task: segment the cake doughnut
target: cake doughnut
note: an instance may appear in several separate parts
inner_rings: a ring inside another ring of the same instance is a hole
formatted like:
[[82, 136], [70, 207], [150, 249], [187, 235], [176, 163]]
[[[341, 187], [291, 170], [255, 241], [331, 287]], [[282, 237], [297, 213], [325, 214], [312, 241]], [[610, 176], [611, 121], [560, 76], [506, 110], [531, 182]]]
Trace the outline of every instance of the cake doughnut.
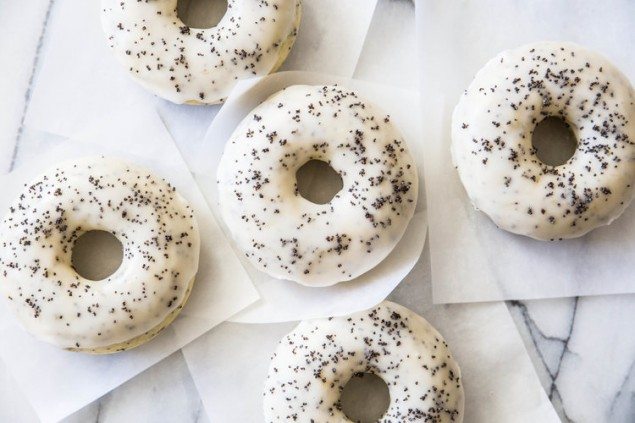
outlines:
[[238, 79], [242, 79], [274, 72], [285, 60], [295, 40], [301, 17], [301, 0], [228, 0], [227, 12], [216, 26], [208, 29], [189, 28], [177, 15], [177, 0], [140, 1], [136, 0], [102, 0], [102, 25], [110, 46], [121, 63], [141, 85], [155, 94], [174, 103], [203, 104], [216, 104], [224, 101]]
[[[295, 85], [278, 92], [259, 105], [244, 118], [226, 144], [219, 166], [217, 176], [221, 214], [239, 248], [254, 266], [275, 278], [291, 280], [310, 286], [326, 286], [355, 278], [374, 267], [390, 253], [402, 236], [414, 212], [418, 193], [417, 170], [403, 138], [389, 116], [351, 91], [337, 86], [317, 86]], [[296, 171], [312, 159], [328, 163], [342, 178], [343, 187], [327, 204], [315, 204], [301, 196], [297, 188]]]
[[408, 309], [395, 303], [384, 301], [372, 309], [341, 317], [303, 321], [289, 334], [281, 340], [273, 356], [264, 388], [264, 414], [266, 423], [294, 421], [303, 422], [350, 422], [341, 409], [340, 398], [344, 387], [355, 374], [371, 373], [381, 377], [388, 387], [391, 403], [379, 422], [462, 422], [464, 411], [464, 396], [460, 369], [442, 336], [424, 319]]
[[[95, 157], [78, 159], [62, 163], [47, 171], [25, 186], [19, 197], [11, 206], [0, 228], [0, 271], [2, 275], [0, 290], [20, 322], [35, 337], [65, 349], [93, 353], [110, 353], [133, 348], [151, 339], [177, 316], [188, 298], [198, 265], [200, 240], [197, 224], [190, 204], [176, 192], [174, 187], [145, 169], [114, 158]], [[95, 230], [107, 231], [116, 236], [123, 246], [123, 260], [119, 268], [106, 279], [95, 281], [85, 279], [76, 272], [71, 262], [74, 243], [82, 234]]]
[[[632, 200], [635, 175], [635, 94], [627, 78], [606, 59], [578, 45], [566, 42], [541, 42], [502, 52], [480, 70], [454, 110], [452, 121], [452, 157], [463, 184], [474, 206], [488, 215], [496, 225], [508, 231], [541, 240], [556, 240], [579, 237], [599, 226], [609, 224], [620, 215]], [[532, 145], [532, 133], [537, 123], [549, 116], [559, 117], [568, 124], [577, 140], [576, 153], [565, 163], [556, 167], [543, 164]]]

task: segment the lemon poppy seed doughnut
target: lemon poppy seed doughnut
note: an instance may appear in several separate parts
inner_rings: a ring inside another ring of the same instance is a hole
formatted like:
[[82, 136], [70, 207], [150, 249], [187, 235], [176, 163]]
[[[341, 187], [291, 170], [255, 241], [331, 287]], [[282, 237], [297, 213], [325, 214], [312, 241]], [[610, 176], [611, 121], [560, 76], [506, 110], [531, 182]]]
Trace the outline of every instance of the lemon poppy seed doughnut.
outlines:
[[[565, 42], [541, 42], [503, 52], [489, 62], [479, 71], [454, 110], [452, 128], [452, 156], [462, 182], [474, 206], [488, 215], [496, 225], [508, 231], [541, 240], [555, 240], [579, 237], [599, 226], [609, 224], [620, 215], [632, 200], [635, 181], [635, 93], [627, 78], [606, 59], [578, 45]], [[565, 163], [558, 166], [547, 165], [539, 159], [532, 144], [532, 133], [537, 123], [551, 115], [568, 123], [577, 140], [576, 153]]]
[[109, 44], [118, 60], [141, 85], [155, 94], [174, 103], [203, 104], [216, 104], [224, 101], [237, 80], [268, 74], [276, 70], [285, 60], [296, 38], [301, 16], [301, 0], [228, 0], [227, 11], [217, 26], [206, 29], [189, 28], [177, 15], [177, 0], [138, 1], [134, 0], [102, 0], [102, 25]]
[[[326, 286], [355, 278], [376, 266], [390, 253], [402, 236], [414, 212], [418, 193], [417, 170], [404, 139], [388, 115], [353, 91], [337, 86], [315, 86], [297, 85], [286, 88], [267, 99], [246, 116], [226, 143], [217, 174], [220, 208], [223, 219], [238, 246], [254, 266], [276, 278], [291, 280], [309, 286]], [[296, 178], [297, 170], [312, 159], [328, 163], [342, 178], [343, 187], [327, 204], [314, 204], [299, 193]]]
[[384, 301], [374, 308], [347, 316], [303, 321], [294, 330], [281, 340], [271, 360], [264, 390], [264, 416], [267, 423], [295, 421], [299, 422], [342, 423], [350, 421], [342, 411], [340, 397], [347, 382], [356, 374], [371, 373], [381, 377], [388, 387], [391, 403], [379, 422], [412, 422], [459, 423], [463, 421], [464, 409], [464, 395], [460, 369], [442, 336], [424, 319], [408, 309], [395, 303]]
[[[11, 206], [0, 228], [0, 271], [2, 275], [0, 290], [20, 322], [35, 337], [65, 349], [93, 353], [111, 353], [135, 347], [149, 340], [172, 321], [183, 307], [190, 293], [198, 266], [200, 242], [198, 227], [191, 207], [172, 185], [143, 168], [118, 159], [97, 157], [73, 160], [58, 165], [47, 171], [25, 186], [19, 197]], [[74, 269], [71, 260], [76, 240], [85, 233], [94, 230], [107, 231], [116, 237], [123, 245], [123, 262], [113, 274], [102, 280], [95, 281], [84, 278]]]

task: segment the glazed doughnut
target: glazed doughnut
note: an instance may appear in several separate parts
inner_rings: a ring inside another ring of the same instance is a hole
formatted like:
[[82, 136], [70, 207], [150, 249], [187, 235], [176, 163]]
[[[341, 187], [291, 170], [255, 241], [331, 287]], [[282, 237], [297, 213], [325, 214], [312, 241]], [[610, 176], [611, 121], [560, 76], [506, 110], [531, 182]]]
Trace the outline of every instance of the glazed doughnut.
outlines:
[[[113, 158], [84, 158], [63, 163], [42, 174], [24, 188], [4, 219], [0, 231], [0, 269], [3, 279], [0, 287], [11, 308], [25, 328], [37, 338], [65, 349], [93, 353], [109, 353], [133, 348], [151, 339], [177, 316], [189, 295], [198, 265], [200, 240], [197, 225], [191, 207], [176, 191], [174, 187], [145, 169]], [[71, 260], [74, 243], [83, 234], [94, 229], [111, 232], [123, 244], [123, 262], [111, 276], [99, 281], [86, 280], [74, 270]]]
[[442, 336], [424, 319], [408, 309], [395, 303], [385, 301], [374, 308], [347, 316], [303, 321], [279, 343], [271, 361], [264, 391], [264, 414], [266, 423], [289, 421], [308, 422], [350, 422], [341, 409], [340, 397], [344, 387], [353, 376], [360, 373], [372, 373], [382, 378], [389, 390], [391, 404], [379, 422], [461, 422], [463, 418], [464, 396], [460, 370]]
[[[474, 206], [488, 215], [496, 225], [508, 231], [541, 240], [555, 240], [578, 237], [599, 226], [609, 224], [620, 215], [632, 200], [635, 180], [635, 94], [627, 78], [606, 59], [575, 44], [562, 42], [542, 42], [503, 52], [490, 61], [477, 74], [455, 108], [452, 126], [452, 156], [463, 184]], [[566, 163], [556, 167], [543, 164], [532, 145], [532, 133], [537, 123], [549, 116], [561, 117], [570, 127], [577, 140], [576, 152]]]
[[134, 0], [102, 0], [102, 24], [110, 46], [121, 63], [140, 84], [158, 96], [176, 103], [201, 104], [214, 104], [224, 101], [237, 80], [273, 72], [283, 63], [295, 40], [300, 22], [301, 12], [301, 0], [277, 0], [272, 2], [257, 0], [228, 0], [227, 12], [215, 27], [207, 29], [190, 28], [177, 17], [177, 0], [138, 1]]
[[[273, 95], [253, 110], [239, 125], [227, 143], [218, 170], [218, 185], [221, 214], [238, 246], [254, 266], [276, 278], [292, 280], [308, 286], [325, 286], [352, 279], [373, 268], [387, 256], [401, 238], [414, 212], [418, 191], [417, 170], [404, 140], [389, 116], [351, 91], [337, 86], [298, 86], [289, 87]], [[327, 204], [315, 204], [302, 197], [297, 188], [296, 171], [309, 160], [320, 160], [329, 164], [342, 177], [343, 187]]]

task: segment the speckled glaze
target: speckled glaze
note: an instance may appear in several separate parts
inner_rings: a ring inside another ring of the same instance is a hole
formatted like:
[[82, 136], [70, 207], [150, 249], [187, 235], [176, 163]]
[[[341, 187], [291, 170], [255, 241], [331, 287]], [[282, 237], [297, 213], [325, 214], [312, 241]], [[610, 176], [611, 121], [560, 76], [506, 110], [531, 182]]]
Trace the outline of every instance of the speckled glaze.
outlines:
[[[2, 276], [0, 287], [10, 306], [26, 329], [37, 338], [63, 348], [94, 353], [108, 353], [128, 349], [147, 341], [177, 316], [189, 294], [198, 265], [200, 242], [198, 227], [189, 204], [176, 192], [173, 186], [144, 169], [117, 159], [96, 157], [74, 160], [57, 165], [27, 184], [4, 218], [0, 231], [0, 269]], [[74, 243], [82, 234], [94, 230], [109, 231], [123, 244], [123, 262], [113, 274], [104, 280], [94, 281], [83, 278], [72, 268], [71, 259]]]
[[[635, 92], [626, 77], [604, 58], [575, 44], [563, 42], [541, 42], [503, 52], [490, 61], [478, 73], [462, 97], [453, 114], [452, 135], [452, 156], [463, 184], [474, 206], [485, 213], [500, 227], [508, 231], [541, 240], [554, 240], [578, 237], [599, 226], [609, 224], [620, 215], [632, 200], [635, 176]], [[569, 124], [578, 142], [574, 155], [564, 164], [555, 167], [544, 164], [536, 155], [532, 143], [532, 134], [536, 124], [548, 116], [559, 117]]]
[[102, 0], [102, 24], [110, 46], [119, 60], [136, 80], [147, 89], [159, 96], [175, 103], [204, 104], [214, 104], [224, 101], [237, 80], [270, 73], [280, 66], [288, 54], [295, 40], [300, 22], [301, 10], [301, 0], [228, 0], [227, 12], [215, 27], [207, 29], [190, 28], [177, 17], [177, 0], [138, 1], [134, 0]]
[[343, 317], [303, 321], [279, 343], [271, 362], [264, 390], [264, 415], [267, 423], [292, 421], [330, 423], [350, 421], [341, 410], [340, 395], [350, 378], [359, 373], [372, 373], [381, 377], [388, 386], [390, 397], [390, 406], [378, 422], [463, 422], [464, 396], [460, 370], [442, 336], [424, 319], [408, 309], [395, 303], [385, 301], [374, 308]]
[[[289, 87], [275, 94], [254, 109], [239, 125], [227, 143], [218, 170], [219, 197], [222, 216], [237, 244], [254, 266], [276, 278], [292, 280], [308, 286], [326, 286], [352, 279], [375, 267], [390, 253], [402, 236], [415, 210], [418, 188], [417, 170], [404, 140], [389, 116], [351, 91], [337, 86], [298, 86]], [[309, 160], [320, 160], [329, 164], [343, 179], [343, 188], [327, 204], [315, 204], [302, 197], [297, 190], [296, 171]]]

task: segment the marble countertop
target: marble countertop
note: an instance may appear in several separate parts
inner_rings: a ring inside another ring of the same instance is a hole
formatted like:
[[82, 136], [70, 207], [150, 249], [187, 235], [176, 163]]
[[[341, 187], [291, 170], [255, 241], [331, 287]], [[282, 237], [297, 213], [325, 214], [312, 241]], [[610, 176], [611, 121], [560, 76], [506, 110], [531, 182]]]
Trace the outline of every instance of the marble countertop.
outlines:
[[[511, 301], [507, 303], [543, 386], [562, 420], [566, 422], [635, 422], [635, 295], [621, 295], [524, 301]], [[20, 144], [25, 113], [28, 109], [31, 89], [41, 61], [40, 52], [47, 39], [47, 21], [56, 0], [20, 2], [13, 0], [0, 0], [0, 61], [4, 75], [0, 80], [0, 94], [3, 99], [0, 116], [0, 171], [7, 172], [12, 169]], [[68, 422], [168, 421], [191, 422], [204, 422], [208, 420], [182, 355], [178, 352], [67, 419]], [[415, 32], [413, 3], [406, 0], [379, 0], [370, 30], [355, 76], [386, 83], [391, 70], [402, 70], [398, 85], [416, 87], [416, 58], [408, 55], [395, 55], [394, 51], [409, 51], [399, 47], [414, 47]], [[37, 417], [0, 361], [0, 421], [23, 422], [37, 421]], [[400, 22], [403, 30], [397, 33], [385, 30], [395, 22]], [[388, 44], [396, 47], [388, 49], [381, 47]], [[421, 260], [430, 260], [426, 252]]]

